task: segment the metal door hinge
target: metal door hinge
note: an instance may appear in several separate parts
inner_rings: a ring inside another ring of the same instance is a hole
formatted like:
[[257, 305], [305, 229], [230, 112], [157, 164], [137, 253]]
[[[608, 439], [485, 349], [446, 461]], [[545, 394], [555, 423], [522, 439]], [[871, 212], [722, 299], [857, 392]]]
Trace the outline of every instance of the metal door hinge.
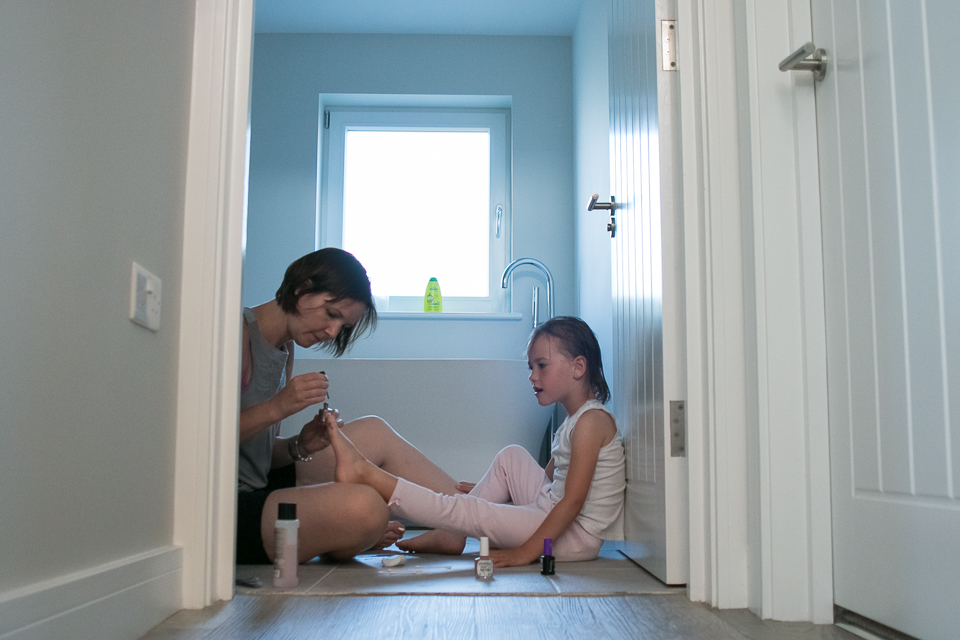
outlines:
[[329, 129], [330, 125], [330, 112], [325, 110], [324, 115], [324, 120], [323, 118], [324, 125], [324, 129]]
[[676, 71], [678, 67], [677, 60], [676, 35], [676, 20], [661, 20], [661, 44], [662, 66], [662, 71]]
[[671, 457], [686, 457], [686, 434], [685, 401], [670, 401], [670, 417], [671, 449]]

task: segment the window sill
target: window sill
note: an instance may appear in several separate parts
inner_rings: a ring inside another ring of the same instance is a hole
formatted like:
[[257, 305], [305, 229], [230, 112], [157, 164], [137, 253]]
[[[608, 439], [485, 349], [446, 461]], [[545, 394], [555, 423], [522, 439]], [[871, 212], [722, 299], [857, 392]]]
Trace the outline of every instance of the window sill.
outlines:
[[496, 313], [474, 312], [398, 312], [384, 311], [377, 314], [379, 320], [397, 320], [462, 321], [519, 321], [523, 319], [523, 313]]

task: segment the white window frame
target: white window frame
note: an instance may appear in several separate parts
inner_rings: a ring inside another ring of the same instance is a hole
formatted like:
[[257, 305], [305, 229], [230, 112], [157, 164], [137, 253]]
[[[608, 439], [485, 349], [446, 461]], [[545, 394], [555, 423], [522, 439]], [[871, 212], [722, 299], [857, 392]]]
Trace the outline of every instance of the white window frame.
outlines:
[[[373, 107], [325, 105], [320, 113], [320, 166], [317, 246], [342, 247], [343, 183], [345, 133], [350, 130], [413, 130], [469, 131], [484, 130], [490, 133], [490, 148], [489, 283], [488, 297], [463, 297], [443, 296], [443, 312], [500, 313], [507, 311], [508, 298], [501, 286], [501, 276], [508, 263], [510, 252], [510, 177], [509, 110], [496, 108], [421, 108], [377, 106]], [[387, 312], [423, 312], [423, 300], [421, 296], [390, 296]], [[430, 193], [424, 193], [423, 198], [430, 198]]]

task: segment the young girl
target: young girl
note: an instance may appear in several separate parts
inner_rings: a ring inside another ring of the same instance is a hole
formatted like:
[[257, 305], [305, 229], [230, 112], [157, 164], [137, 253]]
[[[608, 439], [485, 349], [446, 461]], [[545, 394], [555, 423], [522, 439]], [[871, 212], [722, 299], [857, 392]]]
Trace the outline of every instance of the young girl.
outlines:
[[363, 484], [373, 488], [388, 504], [391, 512], [436, 529], [398, 544], [403, 550], [455, 554], [462, 553], [466, 536], [487, 536], [496, 550], [490, 553], [497, 567], [524, 565], [535, 561], [543, 552], [543, 539], [552, 538], [554, 556], [562, 562], [596, 559], [604, 539], [622, 539], [622, 512], [625, 483], [624, 451], [614, 418], [603, 406], [610, 396], [603, 374], [599, 345], [591, 329], [579, 318], [555, 317], [534, 330], [527, 348], [531, 384], [541, 407], [560, 402], [569, 415], [554, 437], [551, 460], [544, 471], [523, 447], [510, 446], [501, 451], [484, 477], [467, 495], [442, 495], [390, 474], [365, 459], [329, 417], [327, 423], [328, 435], [337, 460], [336, 482]]

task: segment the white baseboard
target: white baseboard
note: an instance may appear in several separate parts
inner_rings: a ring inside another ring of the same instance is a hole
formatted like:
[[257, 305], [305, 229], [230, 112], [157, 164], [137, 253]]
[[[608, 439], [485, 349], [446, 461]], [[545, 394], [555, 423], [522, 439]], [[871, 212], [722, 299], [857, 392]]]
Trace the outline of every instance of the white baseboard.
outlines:
[[0, 640], [45, 640], [91, 638], [104, 639], [135, 639], [181, 608], [182, 548], [169, 546], [114, 561], [86, 570], [65, 575], [0, 594]]

